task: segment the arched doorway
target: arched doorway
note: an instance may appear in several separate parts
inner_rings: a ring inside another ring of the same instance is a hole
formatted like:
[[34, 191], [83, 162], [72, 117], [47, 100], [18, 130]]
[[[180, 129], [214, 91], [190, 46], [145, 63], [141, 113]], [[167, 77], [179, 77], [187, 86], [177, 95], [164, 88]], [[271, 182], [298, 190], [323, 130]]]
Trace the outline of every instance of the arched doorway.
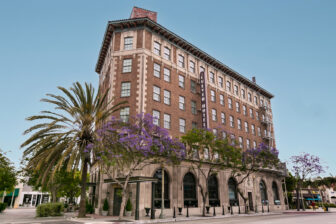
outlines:
[[234, 178], [231, 177], [228, 182], [229, 196], [229, 204], [232, 206], [238, 206], [239, 204], [237, 189], [237, 183]]
[[265, 205], [267, 205], [268, 201], [267, 192], [266, 186], [263, 180], [262, 179], [259, 185], [260, 189], [261, 203]]
[[[153, 185], [155, 185], [154, 198], [154, 207], [157, 208], [161, 208], [162, 196], [162, 169], [159, 169], [155, 172], [153, 177], [158, 179], [158, 182]], [[170, 208], [169, 190], [169, 186], [170, 182], [168, 174], [166, 170], [164, 170], [164, 207], [166, 208]]]
[[208, 185], [209, 201], [209, 205], [212, 206], [220, 206], [220, 203], [218, 191], [218, 183], [217, 178], [215, 174], [214, 174], [210, 176], [208, 181]]
[[278, 187], [275, 181], [273, 181], [272, 185], [273, 197], [275, 206], [276, 205], [280, 205], [280, 201]]
[[184, 203], [185, 208], [188, 204], [189, 206], [190, 207], [198, 207], [197, 195], [196, 186], [196, 180], [193, 174], [189, 172], [189, 173], [186, 174], [183, 179], [183, 184], [184, 202]]

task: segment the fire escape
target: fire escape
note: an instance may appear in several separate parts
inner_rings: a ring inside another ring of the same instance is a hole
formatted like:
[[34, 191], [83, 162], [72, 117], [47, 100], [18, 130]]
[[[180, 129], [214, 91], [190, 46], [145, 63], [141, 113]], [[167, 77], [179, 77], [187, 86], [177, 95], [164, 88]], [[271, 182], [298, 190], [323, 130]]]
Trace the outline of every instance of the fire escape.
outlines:
[[262, 134], [262, 137], [266, 144], [271, 148], [274, 146], [273, 141], [274, 143], [273, 139], [272, 124], [273, 126], [272, 119], [272, 113], [270, 108], [266, 105], [262, 105], [260, 106], [261, 118], [261, 122], [263, 125], [264, 126], [264, 130]]

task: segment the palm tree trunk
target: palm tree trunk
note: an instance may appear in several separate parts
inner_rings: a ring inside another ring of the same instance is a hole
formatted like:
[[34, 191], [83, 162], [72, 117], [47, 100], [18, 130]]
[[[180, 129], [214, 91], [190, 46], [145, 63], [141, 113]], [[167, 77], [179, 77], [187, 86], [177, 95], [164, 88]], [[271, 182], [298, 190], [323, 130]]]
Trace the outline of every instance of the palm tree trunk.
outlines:
[[86, 190], [87, 174], [87, 170], [88, 160], [86, 157], [83, 162], [82, 176], [81, 179], [81, 197], [79, 211], [78, 217], [85, 217], [86, 213]]

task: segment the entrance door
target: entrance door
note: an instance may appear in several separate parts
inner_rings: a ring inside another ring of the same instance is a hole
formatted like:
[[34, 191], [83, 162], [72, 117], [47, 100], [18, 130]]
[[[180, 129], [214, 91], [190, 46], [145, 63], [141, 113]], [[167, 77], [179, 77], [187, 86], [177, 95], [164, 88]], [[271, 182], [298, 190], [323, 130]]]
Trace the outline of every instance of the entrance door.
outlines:
[[36, 207], [40, 204], [41, 200], [41, 195], [39, 193], [37, 196]]
[[122, 190], [121, 188], [115, 188], [114, 191], [113, 208], [113, 216], [119, 216], [121, 202], [122, 200], [121, 194]]
[[254, 210], [253, 205], [252, 192], [248, 192], [248, 196], [249, 204], [250, 211], [253, 211]]

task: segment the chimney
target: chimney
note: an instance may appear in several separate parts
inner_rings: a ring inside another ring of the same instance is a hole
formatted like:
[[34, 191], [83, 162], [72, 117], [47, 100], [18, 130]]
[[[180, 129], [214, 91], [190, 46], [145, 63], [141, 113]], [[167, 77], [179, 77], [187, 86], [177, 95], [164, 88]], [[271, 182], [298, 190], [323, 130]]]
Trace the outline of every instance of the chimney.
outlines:
[[130, 19], [137, 18], [144, 18], [146, 17], [150, 19], [155, 22], [157, 22], [157, 12], [152, 11], [136, 7], [133, 7], [131, 14]]
[[252, 82], [256, 83], [256, 77], [254, 75], [252, 78]]

